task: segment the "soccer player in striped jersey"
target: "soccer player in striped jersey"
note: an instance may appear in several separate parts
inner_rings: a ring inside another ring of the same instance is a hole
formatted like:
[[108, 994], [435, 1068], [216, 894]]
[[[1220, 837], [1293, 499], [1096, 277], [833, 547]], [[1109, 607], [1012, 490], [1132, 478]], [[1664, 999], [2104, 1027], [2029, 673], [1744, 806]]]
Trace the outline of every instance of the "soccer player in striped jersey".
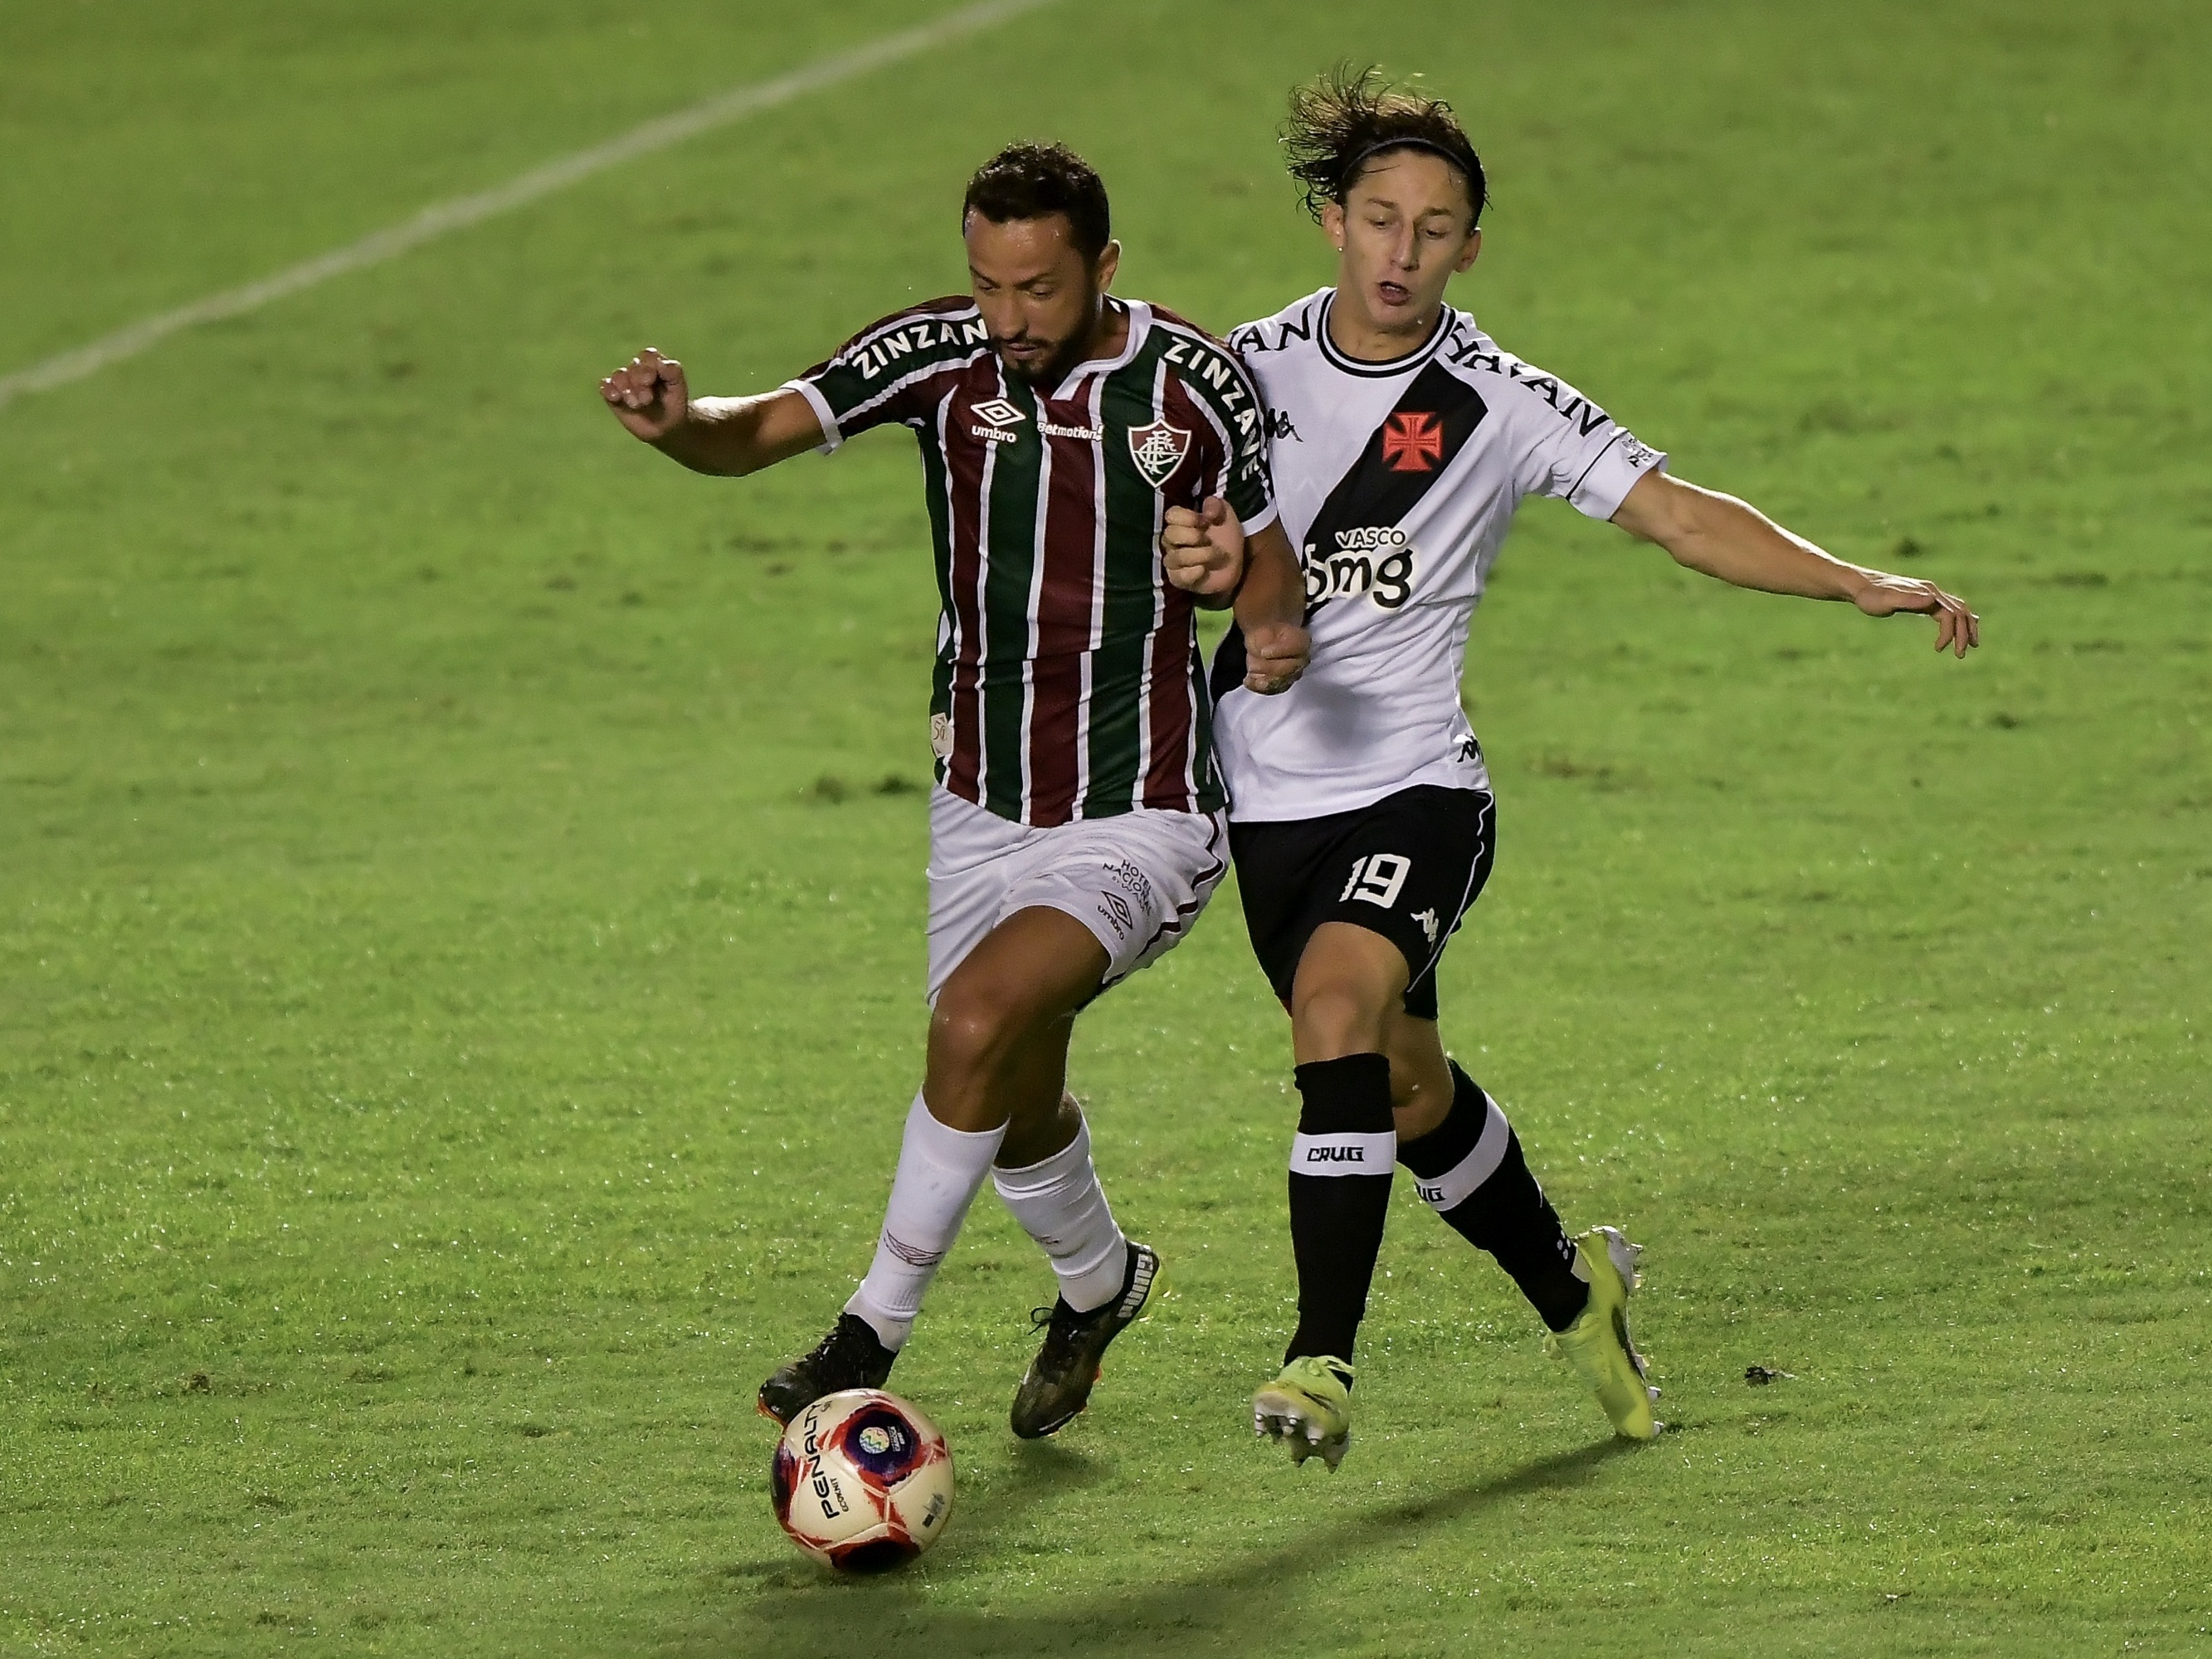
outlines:
[[[1241, 642], [1233, 629], [1217, 657], [1218, 726], [1230, 792], [1233, 856], [1255, 950], [1290, 1014], [1301, 1110], [1289, 1182], [1300, 1319], [1279, 1376], [1255, 1395], [1255, 1429], [1336, 1465], [1350, 1433], [1352, 1348], [1382, 1233], [1394, 1159], [1411, 1170], [1422, 1199], [1511, 1275], [1622, 1436], [1649, 1439], [1659, 1426], [1626, 1315], [1638, 1251], [1611, 1227], [1569, 1238], [1498, 1103], [1444, 1053], [1438, 1036], [1436, 966], [1492, 865], [1494, 807], [1489, 778], [1458, 695], [1471, 615], [1519, 502], [1549, 495], [1663, 547], [1680, 563], [1744, 588], [1852, 603], [1864, 614], [1932, 613], [1938, 651], [1976, 644], [1978, 622], [1960, 601], [1930, 585], [1838, 562], [1738, 501], [1670, 477], [1664, 460], [1563, 381], [1511, 356], [1444, 300], [1448, 281], [1475, 261], [1486, 186], [1480, 158], [1447, 105], [1386, 88], [1370, 73], [1326, 77], [1295, 93], [1285, 140], [1295, 174], [1337, 255], [1336, 283], [1230, 335], [1271, 407], [1272, 456], [1285, 528], [1303, 555], [1314, 669], [1284, 696], [1262, 702], [1240, 690]], [[1212, 546], [1194, 514], [1172, 514], [1168, 538]]]
[[[907, 1116], [884, 1226], [868, 1272], [827, 1336], [763, 1382], [760, 1409], [783, 1422], [824, 1393], [882, 1383], [985, 1176], [1054, 1266], [1060, 1291], [1011, 1411], [1018, 1436], [1049, 1435], [1085, 1407], [1106, 1346], [1145, 1310], [1159, 1258], [1121, 1233], [1098, 1183], [1082, 1112], [1064, 1083], [1073, 1019], [1084, 1005], [1181, 940], [1225, 871], [1226, 827], [1193, 607], [1231, 605], [1252, 649], [1245, 690], [1276, 695], [1295, 680], [1307, 657], [1297, 564], [1277, 521], [1259, 398], [1233, 353], [1164, 309], [1109, 295], [1119, 255], [1098, 175], [1063, 146], [1015, 145], [971, 179], [962, 212], [971, 292], [913, 307], [869, 325], [825, 361], [763, 396], [692, 398], [679, 364], [648, 349], [602, 383], [603, 396], [628, 430], [697, 472], [741, 476], [885, 423], [910, 428], [921, 451], [940, 603], [929, 728], [938, 779], [931, 800], [927, 995], [932, 1006], [924, 1082]], [[1169, 560], [1160, 534], [1172, 509], [1198, 526]]]

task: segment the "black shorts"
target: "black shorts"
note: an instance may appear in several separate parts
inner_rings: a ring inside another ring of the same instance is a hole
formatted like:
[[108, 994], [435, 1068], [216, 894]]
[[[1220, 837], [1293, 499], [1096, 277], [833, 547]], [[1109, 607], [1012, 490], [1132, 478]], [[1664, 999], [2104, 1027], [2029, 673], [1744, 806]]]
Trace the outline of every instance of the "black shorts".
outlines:
[[1434, 972], [1447, 942], [1488, 878], [1494, 851], [1494, 801], [1487, 792], [1419, 785], [1354, 811], [1307, 820], [1231, 823], [1231, 843], [1251, 945], [1277, 995], [1288, 1006], [1299, 959], [1312, 933], [1325, 921], [1346, 921], [1381, 935], [1395, 944], [1407, 959], [1410, 976], [1403, 1003], [1407, 1014], [1431, 1021], [1438, 1017]]

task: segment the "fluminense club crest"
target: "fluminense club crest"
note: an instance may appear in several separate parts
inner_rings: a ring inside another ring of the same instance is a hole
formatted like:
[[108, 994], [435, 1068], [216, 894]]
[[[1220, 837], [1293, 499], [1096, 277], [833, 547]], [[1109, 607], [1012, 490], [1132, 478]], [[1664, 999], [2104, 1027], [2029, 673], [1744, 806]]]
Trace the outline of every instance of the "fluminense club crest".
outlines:
[[1155, 489], [1163, 488], [1188, 453], [1192, 440], [1190, 430], [1172, 425], [1163, 420], [1147, 426], [1127, 429], [1128, 446], [1135, 465]]

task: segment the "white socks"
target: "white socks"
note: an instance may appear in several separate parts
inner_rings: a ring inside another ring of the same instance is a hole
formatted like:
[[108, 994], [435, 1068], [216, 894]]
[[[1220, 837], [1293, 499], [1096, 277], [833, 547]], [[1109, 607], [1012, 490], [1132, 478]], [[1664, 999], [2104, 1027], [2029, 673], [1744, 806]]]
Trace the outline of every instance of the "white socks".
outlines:
[[1091, 1161], [1087, 1122], [1066, 1147], [1035, 1164], [1019, 1169], [994, 1168], [992, 1173], [996, 1189], [1010, 1211], [1051, 1259], [1064, 1300], [1079, 1313], [1103, 1306], [1121, 1292], [1127, 1269], [1127, 1241], [1111, 1213]]
[[[927, 1287], [949, 1249], [1004, 1138], [1004, 1127], [977, 1133], [952, 1129], [935, 1120], [917, 1092], [904, 1128], [897, 1168], [882, 1230], [870, 1270], [844, 1310], [866, 1321], [886, 1347], [896, 1352], [907, 1340]], [[1088, 1173], [1087, 1138], [1079, 1136], [1076, 1146], [1083, 1149], [1083, 1169]], [[1119, 1290], [1121, 1270], [1117, 1264], [1114, 1289]]]

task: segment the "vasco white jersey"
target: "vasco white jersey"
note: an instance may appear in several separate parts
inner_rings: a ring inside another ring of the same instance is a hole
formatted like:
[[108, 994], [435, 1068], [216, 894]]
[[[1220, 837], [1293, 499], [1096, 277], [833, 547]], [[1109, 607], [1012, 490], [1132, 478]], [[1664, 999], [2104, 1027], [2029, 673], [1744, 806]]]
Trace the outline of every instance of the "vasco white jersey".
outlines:
[[1329, 340], [1326, 321], [1334, 293], [1327, 288], [1229, 336], [1271, 410], [1271, 458], [1283, 524], [1301, 556], [1313, 642], [1311, 666], [1289, 691], [1270, 697], [1245, 690], [1243, 636], [1232, 629], [1214, 658], [1215, 736], [1237, 821], [1302, 820], [1356, 809], [1413, 785], [1488, 788], [1481, 753], [1459, 700], [1470, 617], [1520, 501], [1531, 494], [1563, 497], [1589, 517], [1609, 520], [1637, 479], [1664, 461], [1572, 388], [1498, 348], [1465, 313], [1446, 307], [1431, 338], [1413, 353], [1385, 363], [1349, 360]]

